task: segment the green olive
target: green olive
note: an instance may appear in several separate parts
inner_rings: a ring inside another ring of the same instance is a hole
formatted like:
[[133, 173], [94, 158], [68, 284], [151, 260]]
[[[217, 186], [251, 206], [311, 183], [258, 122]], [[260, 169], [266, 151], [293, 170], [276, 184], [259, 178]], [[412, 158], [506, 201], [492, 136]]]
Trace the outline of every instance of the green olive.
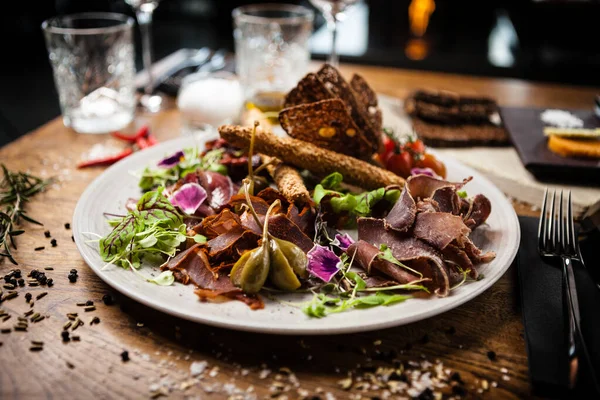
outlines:
[[281, 290], [292, 291], [300, 287], [301, 283], [298, 279], [280, 246], [275, 240], [271, 240], [270, 245], [271, 269], [270, 267], [269, 277], [272, 283]]
[[270, 241], [276, 241], [279, 247], [283, 253], [289, 264], [292, 268], [296, 275], [302, 278], [308, 278], [308, 272], [306, 269], [308, 262], [306, 254], [296, 245], [291, 242], [273, 237]]

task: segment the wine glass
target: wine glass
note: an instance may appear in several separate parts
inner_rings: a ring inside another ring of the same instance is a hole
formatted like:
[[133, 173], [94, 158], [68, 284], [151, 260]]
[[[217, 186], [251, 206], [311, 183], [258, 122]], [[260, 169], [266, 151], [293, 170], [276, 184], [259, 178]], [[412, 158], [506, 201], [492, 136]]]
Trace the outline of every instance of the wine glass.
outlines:
[[337, 25], [339, 21], [343, 20], [344, 12], [351, 6], [359, 2], [361, 0], [309, 0], [323, 15], [327, 23], [327, 26], [331, 34], [331, 38], [332, 42], [331, 49], [327, 62], [337, 68], [339, 61], [336, 49], [337, 31]]
[[148, 75], [147, 83], [145, 88], [145, 92], [140, 99], [140, 103], [145, 110], [152, 113], [160, 111], [162, 107], [162, 97], [158, 95], [153, 94], [154, 88], [154, 78], [152, 72], [152, 42], [151, 31], [152, 19], [154, 10], [158, 7], [160, 0], [125, 0], [126, 3], [132, 7], [136, 15], [141, 34], [143, 63], [145, 69]]

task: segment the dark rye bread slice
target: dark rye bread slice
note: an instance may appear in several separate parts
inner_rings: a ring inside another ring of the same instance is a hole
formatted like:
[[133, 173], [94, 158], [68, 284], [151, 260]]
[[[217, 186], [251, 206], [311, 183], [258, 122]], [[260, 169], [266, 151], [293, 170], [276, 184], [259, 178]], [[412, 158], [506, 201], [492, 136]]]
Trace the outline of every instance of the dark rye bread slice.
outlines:
[[499, 115], [497, 107], [492, 108], [487, 106], [483, 106], [478, 104], [467, 104], [448, 106], [442, 106], [413, 98], [408, 98], [403, 105], [407, 114], [414, 117], [418, 117], [429, 122], [451, 125], [470, 124], [490, 124], [493, 115]]
[[354, 74], [350, 82], [350, 85], [354, 92], [359, 102], [367, 106], [369, 120], [374, 129], [378, 132], [380, 132], [382, 128], [382, 114], [381, 110], [378, 106], [378, 99], [376, 94], [368, 84], [364, 78], [358, 74]]
[[362, 154], [360, 142], [361, 138], [358, 128], [351, 117], [344, 102], [336, 98], [291, 107], [282, 110], [279, 114], [279, 121], [281, 126], [292, 138], [305, 141], [326, 149], [363, 159], [368, 159], [372, 154]]
[[328, 90], [320, 79], [313, 73], [309, 73], [301, 79], [298, 83], [286, 96], [284, 100], [284, 108], [286, 108], [318, 101], [335, 98], [335, 95]]
[[368, 151], [372, 154], [380, 150], [381, 142], [380, 132], [376, 131], [369, 121], [367, 106], [358, 100], [350, 86], [342, 76], [339, 71], [329, 64], [325, 64], [318, 70], [317, 75], [324, 84], [326, 88], [331, 91], [334, 95], [342, 100], [349, 108], [350, 114], [363, 135], [365, 140], [370, 146], [366, 149], [361, 150], [361, 153], [365, 153]]
[[505, 146], [510, 144], [508, 134], [503, 126], [489, 125], [474, 125], [470, 124], [454, 125], [447, 125], [428, 122], [418, 118], [412, 118], [412, 124], [413, 128], [418, 137], [428, 146], [435, 147], [458, 147], [481, 146]]

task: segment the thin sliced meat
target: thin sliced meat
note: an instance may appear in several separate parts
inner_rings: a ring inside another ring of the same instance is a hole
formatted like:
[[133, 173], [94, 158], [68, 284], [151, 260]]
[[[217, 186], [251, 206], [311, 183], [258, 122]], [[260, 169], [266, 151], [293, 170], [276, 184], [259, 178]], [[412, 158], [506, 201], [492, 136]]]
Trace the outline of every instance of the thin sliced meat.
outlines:
[[418, 201], [416, 207], [418, 213], [429, 212], [439, 212], [439, 206], [435, 200], [431, 199], [423, 199], [425, 200]]
[[417, 211], [415, 201], [408, 190], [407, 184], [405, 186], [400, 197], [400, 198], [392, 208], [384, 220], [389, 227], [399, 232], [406, 232], [410, 229], [414, 222]]
[[202, 173], [204, 177], [203, 181], [208, 186], [204, 188], [210, 193], [209, 204], [213, 209], [218, 209], [230, 201], [231, 198], [234, 194], [234, 190], [233, 183], [229, 177], [213, 171], [203, 171], [198, 173]]
[[[314, 245], [314, 243], [297, 225], [284, 215], [280, 213], [275, 215], [270, 216], [268, 230], [270, 234], [277, 238], [288, 241], [295, 244], [306, 253], [311, 250]], [[254, 218], [249, 212], [245, 212], [241, 218], [242, 226], [246, 229], [258, 235], [262, 235], [263, 229], [257, 223]], [[258, 215], [261, 224], [264, 223], [264, 215]]]
[[492, 261], [496, 256], [495, 252], [491, 251], [484, 253], [469, 239], [465, 242], [464, 250], [465, 252], [473, 263], [475, 265], [482, 263], [488, 263]]
[[443, 258], [446, 263], [457, 266], [464, 271], [469, 270], [469, 276], [476, 280], [478, 274], [476, 268], [474, 268], [473, 263], [466, 253], [466, 252], [459, 248], [453, 244], [449, 244], [442, 252]]
[[438, 211], [449, 213], [456, 215], [458, 215], [460, 210], [460, 198], [456, 192], [456, 188], [453, 186], [438, 188], [433, 194], [432, 198], [438, 205]]
[[458, 190], [468, 183], [473, 177], [466, 178], [461, 182], [451, 182], [425, 175], [416, 175], [408, 178], [406, 184], [408, 191], [415, 200], [434, 197], [434, 193], [441, 188], [450, 187]]
[[200, 225], [198, 232], [206, 236], [211, 239], [223, 234], [233, 229], [242, 225], [241, 221], [239, 216], [228, 209], [224, 209], [219, 214], [205, 218]]
[[210, 251], [209, 256], [210, 254], [211, 259], [218, 258], [228, 255], [236, 259], [246, 250], [254, 248], [258, 246], [258, 241], [261, 236], [240, 226], [238, 226], [225, 233], [214, 238], [208, 241], [207, 244]]
[[415, 237], [421, 239], [437, 249], [442, 250], [452, 242], [456, 241], [460, 248], [467, 239], [470, 230], [464, 223], [461, 217], [447, 213], [439, 212], [429, 212], [417, 214], [413, 232]]
[[363, 240], [360, 240], [350, 245], [346, 252], [350, 257], [354, 257], [355, 261], [368, 275], [373, 275], [376, 271], [393, 279], [397, 283], [402, 284], [411, 282], [420, 279], [420, 277], [411, 273], [405, 269], [378, 257], [380, 253], [379, 249], [371, 244]]
[[[260, 215], [264, 215], [268, 212], [269, 204], [264, 199], [254, 196], [250, 196], [250, 200], [254, 208], [256, 213]], [[235, 194], [226, 206], [234, 211], [242, 207], [247, 207], [247, 203], [246, 198], [244, 194]], [[277, 208], [272, 211], [276, 213]]]
[[291, 221], [295, 224], [309, 237], [313, 237], [315, 232], [315, 221], [317, 213], [314, 207], [307, 203], [306, 202], [300, 210], [297, 205], [292, 205], [288, 208], [287, 217]]
[[[202, 245], [197, 243], [193, 245], [189, 248], [179, 253], [174, 257], [170, 259], [167, 263], [162, 269], [167, 269], [173, 271], [183, 268], [181, 266], [186, 260], [190, 256], [194, 253], [197, 248]], [[184, 282], [178, 279], [181, 283], [187, 284], [187, 282]]]
[[424, 276], [422, 277], [431, 279], [431, 286], [437, 295], [443, 297], [448, 295], [450, 286], [450, 282], [447, 268], [442, 260], [441, 255], [437, 250], [421, 240], [386, 229], [384, 221], [380, 219], [368, 218], [358, 218], [358, 236], [359, 240], [364, 240], [378, 248], [381, 244], [385, 244], [391, 249], [393, 256], [401, 262], [416, 270]]
[[285, 196], [280, 192], [271, 187], [267, 187], [259, 192], [256, 196], [265, 200], [269, 205], [276, 201], [276, 200], [280, 200], [282, 208], [285, 210], [287, 210], [289, 206], [289, 202]]
[[203, 300], [221, 301], [229, 299], [241, 301], [248, 305], [253, 309], [265, 308], [262, 300], [256, 296], [250, 296], [246, 295], [238, 288], [233, 285], [227, 274], [221, 271], [216, 272], [210, 269], [210, 263], [204, 249], [198, 246], [194, 246], [179, 255], [182, 256], [176, 261], [174, 257], [167, 265], [166, 268], [172, 270], [177, 281], [186, 284], [193, 283], [198, 289], [194, 292]]
[[481, 194], [477, 194], [472, 201], [472, 205], [471, 212], [469, 216], [469, 222], [465, 221], [465, 222], [469, 228], [473, 229], [479, 226], [485, 222], [491, 213], [491, 209], [492, 205], [488, 198]]
[[306, 253], [311, 250], [314, 245], [313, 241], [295, 224], [283, 214], [278, 214], [269, 217], [269, 223], [268, 230], [270, 234], [277, 238], [288, 241], [296, 245]]

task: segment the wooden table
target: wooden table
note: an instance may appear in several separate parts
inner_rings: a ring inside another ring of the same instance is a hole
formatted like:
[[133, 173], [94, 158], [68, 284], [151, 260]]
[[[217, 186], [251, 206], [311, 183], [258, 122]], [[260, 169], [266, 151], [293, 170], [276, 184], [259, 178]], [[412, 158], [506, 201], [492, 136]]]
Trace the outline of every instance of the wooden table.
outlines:
[[[64, 127], [58, 118], [1, 149], [0, 160], [13, 170], [26, 170], [42, 176], [55, 176], [59, 180], [49, 190], [33, 199], [28, 207], [31, 216], [45, 223], [42, 228], [25, 223], [26, 233], [18, 238], [19, 251], [13, 252], [24, 275], [33, 269], [54, 268], [44, 272], [56, 282], [53, 287], [26, 287], [18, 290], [19, 296], [0, 305], [12, 318], [0, 323], [0, 327], [11, 327], [29, 307], [24, 298], [25, 293], [49, 293], [35, 303], [33, 309], [47, 317], [43, 321], [30, 324], [27, 332], [0, 333], [0, 398], [48, 398], [143, 398], [170, 392], [169, 397], [220, 399], [239, 392], [253, 392], [260, 398], [268, 398], [277, 378], [292, 388], [283, 394], [292, 399], [308, 394], [328, 398], [327, 392], [339, 399], [382, 396], [382, 390], [364, 392], [343, 390], [339, 382], [349, 375], [364, 376], [372, 366], [391, 366], [390, 360], [395, 357], [409, 367], [411, 362], [441, 362], [450, 373], [459, 372], [467, 398], [522, 398], [530, 396], [523, 330], [517, 297], [516, 269], [512, 268], [488, 291], [462, 306], [433, 318], [405, 326], [368, 333], [323, 337], [292, 337], [243, 333], [191, 323], [154, 311], [112, 291], [89, 269], [80, 256], [65, 224], [70, 222], [76, 202], [87, 185], [102, 172], [103, 168], [77, 170], [74, 165], [93, 145], [110, 141], [106, 135], [80, 135]], [[378, 92], [403, 98], [411, 89], [424, 87], [495, 96], [502, 105], [554, 107], [590, 107], [597, 89], [535, 84], [514, 80], [491, 79], [346, 65], [341, 70], [347, 75], [354, 71], [363, 75]], [[137, 124], [149, 123], [159, 141], [179, 136], [178, 112], [172, 108], [151, 118], [140, 116]], [[78, 312], [85, 324], [71, 335], [80, 335], [80, 341], [62, 342], [61, 331], [69, 312]], [[193, 361], [205, 361], [209, 364], [202, 379], [190, 379], [190, 366]], [[85, 312], [75, 304], [89, 300], [95, 303], [96, 311]], [[31, 340], [44, 341], [44, 351], [30, 352]], [[101, 300], [106, 293], [112, 293], [117, 303], [108, 307]], [[66, 276], [73, 267], [79, 271], [77, 283], [70, 283]], [[6, 260], [0, 262], [2, 275], [15, 267]], [[533, 214], [528, 205], [515, 205], [520, 214]], [[44, 233], [48, 229], [58, 245], [53, 248]], [[130, 361], [123, 362], [120, 355], [128, 350]], [[100, 318], [100, 324], [88, 324], [94, 315]], [[46, 246], [43, 251], [33, 251], [37, 246]], [[489, 384], [489, 390], [483, 390], [484, 380]], [[288, 367], [297, 379], [289, 378]], [[487, 357], [492, 350], [497, 357]]]

